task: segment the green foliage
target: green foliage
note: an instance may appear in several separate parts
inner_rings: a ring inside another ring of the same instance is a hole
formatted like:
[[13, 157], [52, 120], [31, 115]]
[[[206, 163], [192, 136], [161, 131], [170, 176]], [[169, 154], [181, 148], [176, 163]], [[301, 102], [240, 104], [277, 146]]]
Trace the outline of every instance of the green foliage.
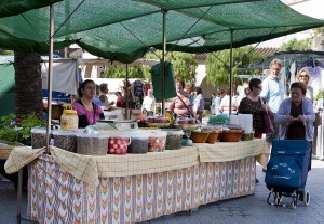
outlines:
[[[128, 66], [128, 78], [136, 78], [145, 79], [149, 78], [149, 66], [145, 65], [138, 65], [134, 66]], [[103, 77], [108, 78], [125, 78], [126, 74], [126, 66], [124, 65], [109, 65], [108, 68], [107, 72], [103, 75]]]
[[167, 58], [167, 60], [171, 62], [173, 65], [174, 72], [175, 76], [176, 79], [183, 80], [191, 82], [194, 82], [195, 76], [195, 68], [196, 70], [198, 64], [195, 60], [193, 55], [191, 54], [184, 53], [178, 52], [172, 52]]
[[0, 55], [6, 55], [13, 56], [14, 54], [15, 53], [11, 50], [8, 50], [0, 49]]
[[323, 90], [319, 92], [314, 98], [315, 101], [317, 101], [322, 98], [324, 98], [324, 91]]
[[[171, 52], [166, 55], [166, 60], [172, 62], [176, 79], [179, 79], [193, 82], [195, 77], [195, 71], [197, 64], [194, 58], [194, 55], [178, 52]], [[128, 66], [129, 72], [128, 78], [133, 78], [150, 79], [150, 66], [146, 65], [137, 65], [135, 66]], [[110, 78], [125, 78], [126, 72], [125, 65], [109, 65], [108, 70], [103, 77]], [[162, 56], [162, 51], [156, 49], [156, 51], [146, 54], [145, 59], [151, 59], [159, 60]]]
[[[208, 82], [215, 86], [221, 86], [228, 85], [229, 79], [230, 69], [229, 65], [230, 55], [230, 50], [221, 50], [223, 51], [218, 51], [207, 56], [206, 69], [207, 78]], [[240, 69], [246, 67], [250, 64], [258, 61], [263, 58], [262, 55], [257, 54], [252, 47], [243, 47], [241, 48], [233, 49], [233, 64], [232, 71], [233, 77], [235, 82], [238, 82], [238, 77], [243, 69]]]
[[288, 41], [281, 46], [281, 50], [307, 50], [311, 49], [311, 43], [312, 39], [310, 38], [305, 39], [301, 40], [298, 40], [295, 38]]
[[0, 119], [0, 140], [11, 142], [17, 142], [26, 144], [30, 144], [31, 138], [31, 128], [36, 126], [40, 126], [44, 125], [44, 122], [38, 118], [39, 117], [35, 114], [27, 115], [22, 117], [21, 125], [17, 126], [15, 120], [16, 116], [13, 114], [9, 114], [11, 115], [2, 116]]

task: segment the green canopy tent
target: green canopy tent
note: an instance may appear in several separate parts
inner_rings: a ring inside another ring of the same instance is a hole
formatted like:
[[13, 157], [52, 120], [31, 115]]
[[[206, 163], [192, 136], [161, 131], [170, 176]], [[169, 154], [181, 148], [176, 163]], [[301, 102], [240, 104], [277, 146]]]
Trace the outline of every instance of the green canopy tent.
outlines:
[[[55, 32], [55, 48], [61, 48], [75, 42], [86, 50], [95, 55], [128, 63], [145, 54], [150, 47], [162, 49], [162, 33], [163, 11], [166, 17], [165, 31], [167, 44], [166, 50], [178, 50], [193, 53], [204, 53], [229, 48], [231, 40], [231, 31], [233, 35], [233, 48], [293, 33], [298, 31], [323, 26], [324, 21], [319, 20], [304, 16], [288, 7], [279, 0], [202, 0], [198, 1], [174, 0], [108, 0], [65, 0], [54, 4]], [[26, 49], [41, 52], [48, 52], [49, 21], [49, 7], [31, 10], [19, 15], [0, 19], [0, 47], [14, 49]]]
[[13, 16], [17, 15], [29, 10], [34, 9], [41, 8], [47, 6], [48, 6], [52, 3], [57, 2], [63, 0], [1, 0], [0, 5], [0, 18], [4, 17]]

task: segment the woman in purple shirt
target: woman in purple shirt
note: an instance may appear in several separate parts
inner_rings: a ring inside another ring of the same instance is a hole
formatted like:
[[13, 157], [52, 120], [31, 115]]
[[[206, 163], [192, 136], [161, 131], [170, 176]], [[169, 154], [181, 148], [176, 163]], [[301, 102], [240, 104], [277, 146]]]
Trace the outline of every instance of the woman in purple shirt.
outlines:
[[97, 105], [93, 103], [93, 97], [95, 96], [95, 92], [96, 88], [94, 81], [90, 79], [86, 79], [81, 85], [78, 90], [79, 98], [73, 105], [74, 109], [77, 111], [79, 118], [79, 128], [83, 128], [87, 126], [87, 125], [91, 125], [95, 124], [97, 120], [102, 119], [104, 119], [104, 115], [100, 107]]
[[[303, 96], [306, 91], [306, 86], [302, 83], [293, 83], [291, 86], [291, 96], [283, 101], [280, 106], [278, 113], [275, 114], [275, 122], [280, 123], [279, 134], [279, 140], [305, 140], [309, 142], [311, 147], [313, 138], [313, 123], [315, 118], [311, 99]], [[309, 168], [310, 170], [311, 164], [310, 162]]]

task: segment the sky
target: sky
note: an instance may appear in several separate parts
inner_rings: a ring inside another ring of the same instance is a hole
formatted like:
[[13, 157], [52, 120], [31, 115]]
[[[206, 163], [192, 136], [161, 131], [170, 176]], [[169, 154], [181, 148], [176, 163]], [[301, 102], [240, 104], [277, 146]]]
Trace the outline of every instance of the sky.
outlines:
[[[324, 0], [304, 0], [303, 2], [292, 5], [290, 7], [304, 15], [324, 20]], [[311, 30], [306, 30], [308, 31], [303, 31], [296, 34], [290, 35], [283, 37], [277, 38], [267, 41], [261, 42], [259, 46], [257, 47], [274, 47], [279, 48], [283, 43], [288, 41], [289, 40], [294, 38], [299, 39], [304, 39], [310, 37], [312, 34]], [[282, 2], [286, 3], [290, 3], [294, 1], [292, 0], [282, 0]]]

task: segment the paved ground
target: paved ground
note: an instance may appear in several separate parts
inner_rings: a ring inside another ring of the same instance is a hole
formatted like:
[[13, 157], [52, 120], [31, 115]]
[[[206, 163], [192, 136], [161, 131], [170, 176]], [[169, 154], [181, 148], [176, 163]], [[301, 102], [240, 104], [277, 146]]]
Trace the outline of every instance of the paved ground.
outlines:
[[[324, 224], [324, 162], [317, 161], [313, 161], [313, 170], [309, 173], [308, 186], [311, 193], [311, 203], [310, 207], [300, 207], [295, 210], [284, 208], [279, 208], [269, 207], [266, 202], [267, 191], [264, 182], [264, 173], [261, 172], [259, 166], [257, 170], [257, 175], [260, 180], [257, 186], [255, 195], [239, 199], [210, 204], [194, 211], [191, 216], [187, 216], [183, 215], [179, 216], [174, 215], [160, 218], [146, 223], [159, 224], [226, 224], [285, 224]], [[4, 181], [0, 181], [0, 224], [8, 224], [15, 223], [15, 194], [14, 189], [11, 183]]]

